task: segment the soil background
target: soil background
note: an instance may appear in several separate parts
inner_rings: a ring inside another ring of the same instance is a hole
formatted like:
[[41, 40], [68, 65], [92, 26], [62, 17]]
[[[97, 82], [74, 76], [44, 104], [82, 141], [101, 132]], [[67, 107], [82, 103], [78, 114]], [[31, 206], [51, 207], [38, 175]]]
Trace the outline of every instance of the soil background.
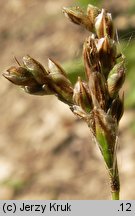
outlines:
[[[17, 87], [11, 84], [0, 75], [0, 199], [34, 199], [38, 200], [47, 199], [92, 199], [90, 200], [110, 199], [110, 192], [107, 172], [99, 151], [92, 139], [86, 124], [82, 121], [77, 119], [71, 112], [67, 106], [60, 102], [54, 96], [32, 96], [24, 93]], [[55, 1], [57, 0], [8, 0], [4, 1], [0, 0], [0, 68], [2, 72], [11, 66], [15, 64], [14, 55], [20, 61], [23, 56], [28, 54], [47, 66], [47, 58], [51, 57], [61, 63], [77, 58], [81, 52], [83, 42], [88, 33], [81, 28], [72, 24], [66, 19], [62, 13], [62, 7], [72, 5], [73, 1], [63, 0]], [[135, 199], [135, 134], [128, 128], [135, 115], [135, 110], [126, 110], [120, 124], [119, 138], [118, 159], [121, 183], [121, 199]], [[122, 4], [126, 1], [114, 1], [109, 3], [105, 2], [106, 7], [114, 9], [117, 2], [117, 9], [126, 10], [128, 3]]]

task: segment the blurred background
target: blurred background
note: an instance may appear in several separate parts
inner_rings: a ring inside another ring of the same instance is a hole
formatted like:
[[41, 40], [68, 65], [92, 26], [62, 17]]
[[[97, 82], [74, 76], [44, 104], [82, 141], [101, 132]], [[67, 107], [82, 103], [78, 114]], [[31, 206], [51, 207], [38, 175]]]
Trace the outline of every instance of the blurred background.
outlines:
[[[77, 119], [71, 112], [67, 106], [60, 102], [54, 96], [32, 96], [24, 93], [18, 87], [11, 84], [0, 75], [0, 142], [0, 199], [70, 199], [110, 199], [110, 191], [107, 172], [99, 151], [96, 145], [92, 140], [86, 124], [82, 121]], [[82, 69], [81, 60], [81, 54], [84, 39], [90, 34], [84, 29], [69, 22], [62, 13], [62, 6], [68, 6], [79, 5], [85, 8], [88, 3], [107, 8], [113, 15], [114, 20], [117, 27], [121, 44], [121, 49], [127, 59], [127, 78], [123, 88], [125, 92], [125, 113], [120, 123], [119, 138], [118, 159], [121, 182], [121, 199], [135, 199], [135, 112], [135, 9], [135, 0], [129, 0], [125, 1], [121, 0], [106, 1], [108, 0], [80, 0], [76, 1], [70, 0], [8, 0], [4, 1], [0, 0], [0, 67], [1, 73], [15, 63], [14, 56], [20, 61], [23, 56], [28, 54], [41, 62], [44, 66], [47, 65], [47, 58], [51, 57], [62, 64], [65, 69], [68, 73], [79, 71]]]

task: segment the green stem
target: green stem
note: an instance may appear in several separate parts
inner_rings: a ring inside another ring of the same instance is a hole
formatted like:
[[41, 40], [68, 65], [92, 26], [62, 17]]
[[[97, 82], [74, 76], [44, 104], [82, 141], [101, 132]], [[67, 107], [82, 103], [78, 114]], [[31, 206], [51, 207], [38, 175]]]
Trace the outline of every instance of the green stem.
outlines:
[[112, 192], [112, 200], [119, 200], [119, 191], [114, 191], [116, 192]]
[[110, 178], [111, 190], [112, 200], [118, 200], [121, 198], [119, 197], [120, 191], [120, 187], [119, 174], [118, 170], [117, 161], [114, 169], [111, 173], [108, 174], [110, 174]]

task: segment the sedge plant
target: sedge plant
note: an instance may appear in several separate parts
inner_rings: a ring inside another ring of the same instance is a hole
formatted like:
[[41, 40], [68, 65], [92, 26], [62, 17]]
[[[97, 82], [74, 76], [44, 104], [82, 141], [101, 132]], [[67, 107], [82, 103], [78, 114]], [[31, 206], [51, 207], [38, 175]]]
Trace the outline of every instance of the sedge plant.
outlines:
[[[119, 92], [125, 79], [125, 70], [124, 57], [118, 50], [118, 38], [111, 14], [104, 9], [101, 10], [94, 6], [89, 4], [86, 13], [78, 7], [67, 8], [63, 7], [63, 11], [67, 18], [74, 23], [82, 26], [90, 32], [90, 36], [85, 41], [83, 47], [83, 57], [85, 72], [85, 79], [79, 75], [74, 85], [68, 77], [68, 73], [61, 67], [61, 65], [52, 59], [48, 59], [48, 68], [44, 68], [38, 61], [28, 55], [23, 57], [22, 64], [21, 64], [16, 60], [19, 66], [13, 66], [3, 73], [4, 77], [13, 83], [20, 86], [26, 93], [37, 95], [54, 95], [61, 101], [67, 104], [73, 113], [74, 114], [85, 121], [89, 128], [100, 150], [104, 160], [109, 176], [111, 189], [112, 199], [117, 200], [119, 199], [120, 185], [118, 167], [116, 154], [117, 152], [117, 148], [118, 130], [119, 122], [123, 114], [124, 95], [120, 96]], [[81, 74], [79, 70], [77, 74]]]

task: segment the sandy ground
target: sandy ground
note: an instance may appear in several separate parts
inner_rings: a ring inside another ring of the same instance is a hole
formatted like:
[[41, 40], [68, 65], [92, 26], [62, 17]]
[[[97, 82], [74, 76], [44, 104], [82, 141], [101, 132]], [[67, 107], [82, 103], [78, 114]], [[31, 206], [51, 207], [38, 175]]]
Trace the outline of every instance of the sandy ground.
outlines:
[[[75, 117], [71, 112], [67, 106], [60, 102], [53, 96], [40, 97], [27, 95], [18, 88], [14, 86], [1, 76], [0, 79], [0, 117], [1, 121], [0, 128], [0, 199], [99, 199], [110, 199], [108, 179], [107, 173], [99, 151], [97, 147], [93, 142], [86, 124]], [[15, 55], [20, 61], [22, 56], [29, 54], [40, 61], [45, 65], [47, 64], [47, 57], [51, 57], [62, 63], [76, 57], [80, 51], [80, 48], [87, 33], [67, 21], [61, 12], [61, 7], [69, 5], [69, 0], [64, 0], [55, 1], [31, 0], [28, 1], [24, 0], [8, 0], [5, 2], [0, 0], [0, 12], [1, 16], [0, 23], [0, 58], [1, 72], [5, 70], [10, 66], [15, 64], [14, 57]], [[126, 110], [120, 125], [120, 132], [118, 156], [121, 184], [121, 195], [122, 199], [135, 199], [135, 150], [134, 146], [135, 142], [135, 136], [129, 128], [135, 114], [134, 110]]]

